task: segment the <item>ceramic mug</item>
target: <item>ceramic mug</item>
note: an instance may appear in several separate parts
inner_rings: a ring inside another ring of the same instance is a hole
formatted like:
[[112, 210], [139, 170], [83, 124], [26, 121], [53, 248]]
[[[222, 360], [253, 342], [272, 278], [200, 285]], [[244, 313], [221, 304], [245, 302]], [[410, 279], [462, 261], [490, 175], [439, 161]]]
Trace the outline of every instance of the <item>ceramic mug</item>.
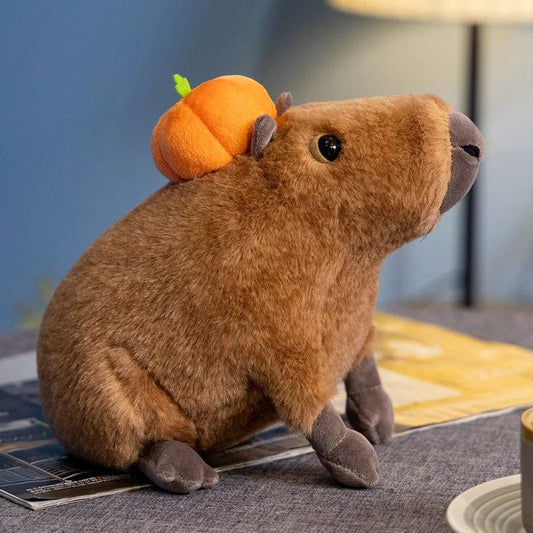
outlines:
[[527, 533], [533, 533], [533, 407], [523, 413], [521, 417], [521, 495], [522, 517], [524, 527]]

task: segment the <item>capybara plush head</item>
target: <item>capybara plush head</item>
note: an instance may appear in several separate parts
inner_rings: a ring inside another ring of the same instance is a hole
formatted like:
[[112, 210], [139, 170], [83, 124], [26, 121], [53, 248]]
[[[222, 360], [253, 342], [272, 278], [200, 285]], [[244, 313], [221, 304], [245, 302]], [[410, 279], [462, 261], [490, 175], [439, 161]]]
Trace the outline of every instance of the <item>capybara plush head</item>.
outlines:
[[[382, 262], [395, 248], [430, 231], [443, 213], [459, 200], [472, 185], [483, 150], [483, 138], [470, 120], [433, 95], [373, 98], [290, 106], [290, 95], [284, 92], [272, 106], [255, 87], [262, 103], [236, 134], [248, 136], [231, 158], [185, 180], [176, 163], [196, 157], [214, 161], [203, 145], [194, 150], [194, 132], [213, 119], [209, 113], [189, 128], [178, 120], [158, 123], [151, 146], [159, 168], [172, 180], [111, 227], [87, 250], [58, 287], [43, 318], [38, 345], [38, 366], [43, 407], [56, 436], [74, 454], [109, 467], [127, 469], [134, 464], [157, 485], [171, 491], [184, 493], [216, 484], [219, 474], [200, 457], [203, 453], [231, 446], [279, 419], [305, 435], [334, 479], [347, 486], [373, 486], [379, 479], [379, 464], [372, 445], [389, 439], [394, 425], [391, 403], [382, 387], [371, 350], [372, 323]], [[348, 429], [329, 402], [339, 381], [344, 379], [347, 391]], [[224, 144], [228, 138], [219, 132], [215, 137]]]

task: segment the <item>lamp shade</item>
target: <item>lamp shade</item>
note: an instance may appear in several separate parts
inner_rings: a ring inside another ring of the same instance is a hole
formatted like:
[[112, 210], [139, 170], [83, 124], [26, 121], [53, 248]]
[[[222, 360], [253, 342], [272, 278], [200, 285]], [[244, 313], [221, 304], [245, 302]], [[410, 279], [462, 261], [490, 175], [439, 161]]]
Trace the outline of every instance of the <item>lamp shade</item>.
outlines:
[[406, 19], [424, 19], [445, 20], [459, 22], [481, 23], [490, 22], [521, 22], [525, 23], [533, 21], [533, 0], [328, 0], [330, 5], [343, 11], [354, 12], [365, 15]]

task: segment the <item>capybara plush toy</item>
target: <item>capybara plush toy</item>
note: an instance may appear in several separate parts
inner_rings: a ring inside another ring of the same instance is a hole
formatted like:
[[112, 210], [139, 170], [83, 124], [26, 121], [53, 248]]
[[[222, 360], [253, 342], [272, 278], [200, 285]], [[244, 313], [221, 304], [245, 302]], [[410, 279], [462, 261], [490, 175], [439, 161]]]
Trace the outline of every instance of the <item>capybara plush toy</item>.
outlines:
[[[241, 76], [228, 76], [209, 81], [190, 91], [158, 121], [151, 142], [156, 165], [171, 181], [112, 226], [82, 256], [57, 288], [43, 318], [38, 345], [38, 368], [44, 411], [57, 437], [72, 454], [122, 471], [135, 465], [158, 486], [181, 494], [217, 484], [218, 474], [200, 458], [202, 453], [227, 448], [279, 420], [306, 436], [324, 466], [340, 484], [357, 488], [377, 484], [380, 466], [372, 444], [387, 441], [393, 430], [393, 414], [390, 401], [381, 384], [370, 348], [380, 269], [385, 258], [402, 244], [428, 234], [443, 213], [463, 197], [473, 183], [483, 151], [483, 138], [472, 122], [433, 95], [412, 95], [314, 103], [290, 107], [290, 93], [283, 93], [274, 105], [259, 84]], [[346, 383], [348, 429], [329, 402], [340, 379]]]

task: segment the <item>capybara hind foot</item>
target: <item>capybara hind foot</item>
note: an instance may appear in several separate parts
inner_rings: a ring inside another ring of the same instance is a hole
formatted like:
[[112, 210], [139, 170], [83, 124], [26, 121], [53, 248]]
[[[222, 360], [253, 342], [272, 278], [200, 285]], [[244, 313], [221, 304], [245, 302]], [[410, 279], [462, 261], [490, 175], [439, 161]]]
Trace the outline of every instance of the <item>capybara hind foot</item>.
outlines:
[[327, 404], [313, 423], [312, 431], [308, 438], [322, 463], [338, 483], [347, 486], [359, 488], [371, 487], [379, 482], [379, 460], [373, 447], [363, 435], [347, 428], [331, 404]]
[[202, 459], [192, 448], [181, 442], [172, 440], [149, 443], [143, 450], [138, 460], [138, 466], [141, 472], [145, 475], [157, 486], [171, 492], [186, 494], [201, 488], [208, 488], [218, 484], [218, 473], [208, 465]]

